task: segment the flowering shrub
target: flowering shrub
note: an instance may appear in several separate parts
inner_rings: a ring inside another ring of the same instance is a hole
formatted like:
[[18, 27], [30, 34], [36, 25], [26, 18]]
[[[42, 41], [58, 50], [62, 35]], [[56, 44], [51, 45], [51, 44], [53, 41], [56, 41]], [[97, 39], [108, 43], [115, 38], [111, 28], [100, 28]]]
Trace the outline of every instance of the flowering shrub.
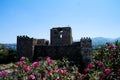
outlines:
[[0, 80], [116, 80], [120, 79], [120, 48], [120, 44], [117, 40], [114, 45], [107, 43], [105, 48], [104, 48], [101, 46], [98, 51], [94, 52], [93, 55], [93, 61], [90, 63], [86, 65], [88, 66], [84, 68], [84, 73], [80, 73], [82, 72], [78, 70], [80, 70], [76, 65], [70, 66], [68, 60], [64, 58], [62, 61], [58, 60], [53, 60], [49, 57], [43, 60], [34, 62], [33, 63], [29, 62], [29, 60], [25, 57], [21, 57], [20, 60], [11, 67], [7, 69], [1, 70], [0, 71]]
[[[62, 62], [67, 63], [69, 62], [65, 60], [61, 61], [57, 60], [53, 60], [49, 57], [48, 57], [44, 60], [36, 62], [30, 63], [27, 58], [23, 57], [21, 59], [10, 68], [8, 70], [4, 70], [0, 72], [0, 79], [5, 80], [70, 80], [83, 79], [85, 77], [84, 74], [82, 74], [78, 72], [78, 68], [75, 66], [71, 66], [70, 68], [70, 65], [68, 69], [67, 67], [69, 66], [65, 66], [68, 64], [64, 65], [61, 65], [62, 64], [64, 63]], [[60, 64], [61, 66], [59, 66]]]
[[7, 75], [9, 73], [5, 70], [4, 69], [1, 73], [0, 71], [0, 76], [4, 76], [3, 77]]

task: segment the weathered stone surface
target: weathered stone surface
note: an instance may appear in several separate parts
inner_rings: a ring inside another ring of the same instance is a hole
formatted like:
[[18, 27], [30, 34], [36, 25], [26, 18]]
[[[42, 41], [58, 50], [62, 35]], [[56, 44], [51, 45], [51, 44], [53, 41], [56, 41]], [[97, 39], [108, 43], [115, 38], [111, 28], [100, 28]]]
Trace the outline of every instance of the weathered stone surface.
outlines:
[[71, 45], [73, 41], [72, 36], [72, 31], [70, 27], [60, 27], [56, 28], [52, 28], [51, 31], [51, 37], [50, 35], [51, 39], [50, 37], [51, 41], [51, 46], [55, 46], [66, 45]]

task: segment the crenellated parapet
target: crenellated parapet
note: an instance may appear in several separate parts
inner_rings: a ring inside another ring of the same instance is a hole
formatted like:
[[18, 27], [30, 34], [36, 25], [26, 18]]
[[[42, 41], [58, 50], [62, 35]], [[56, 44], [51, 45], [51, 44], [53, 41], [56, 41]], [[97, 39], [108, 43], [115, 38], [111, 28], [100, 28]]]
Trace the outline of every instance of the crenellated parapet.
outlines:
[[24, 36], [17, 36], [17, 39], [22, 40], [31, 40], [35, 38], [31, 38], [26, 35], [22, 35]]
[[79, 40], [82, 41], [86, 41], [91, 42], [91, 38], [89, 37], [83, 37]]
[[92, 42], [91, 38], [87, 37], [82, 37], [80, 40], [81, 48], [82, 48], [86, 47], [84, 48], [89, 47], [87, 48], [92, 48]]

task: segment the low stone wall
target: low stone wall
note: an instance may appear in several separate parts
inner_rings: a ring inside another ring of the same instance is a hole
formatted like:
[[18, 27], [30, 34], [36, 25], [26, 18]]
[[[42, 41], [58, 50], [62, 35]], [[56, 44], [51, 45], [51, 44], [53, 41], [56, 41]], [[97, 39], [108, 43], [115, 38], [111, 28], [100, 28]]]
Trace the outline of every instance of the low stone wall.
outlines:
[[82, 55], [81, 54], [80, 47], [78, 46], [68, 45], [70, 46], [44, 46], [36, 45], [35, 48], [33, 59], [34, 60], [39, 60], [40, 57], [48, 57], [48, 56], [52, 58], [53, 59], [62, 59], [64, 57], [68, 58], [69, 61], [73, 61], [77, 63], [83, 63]]

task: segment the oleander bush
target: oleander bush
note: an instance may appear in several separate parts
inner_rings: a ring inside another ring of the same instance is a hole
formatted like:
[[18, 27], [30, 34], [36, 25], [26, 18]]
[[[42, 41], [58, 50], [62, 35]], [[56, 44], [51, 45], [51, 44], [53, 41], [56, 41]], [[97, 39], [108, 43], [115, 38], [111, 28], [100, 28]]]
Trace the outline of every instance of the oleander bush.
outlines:
[[106, 47], [99, 46], [99, 50], [98, 50], [93, 53], [93, 60], [92, 62], [87, 64], [88, 65], [84, 68], [84, 72], [81, 72], [78, 66], [74, 65], [70, 65], [70, 62], [65, 58], [64, 58], [61, 60], [54, 60], [49, 57], [46, 58], [39, 61], [32, 62], [32, 63], [25, 57], [24, 56], [19, 59], [21, 60], [13, 64], [14, 65], [10, 67], [5, 69], [1, 69], [0, 72], [0, 80], [119, 80], [120, 78], [120, 44], [117, 40], [114, 44], [106, 43]]

